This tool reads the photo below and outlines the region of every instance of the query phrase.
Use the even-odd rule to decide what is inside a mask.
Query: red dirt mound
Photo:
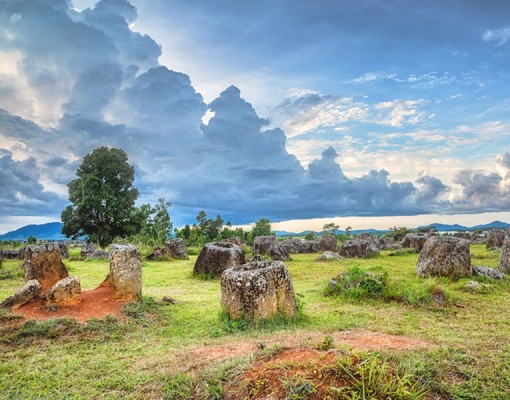
[[[433,346],[433,344],[419,339],[402,336],[391,335],[380,332],[354,330],[356,331],[341,331],[328,334],[333,338],[335,345],[345,345],[356,350],[376,351],[379,350],[407,350]],[[200,362],[207,362],[247,356],[256,351],[259,341],[246,339],[242,341],[235,341],[218,345],[201,346],[192,350],[196,360],[200,360]],[[318,332],[298,332],[278,334],[274,334],[269,338],[263,341],[267,346],[280,345],[287,347],[299,346],[308,343],[318,343],[324,338],[325,334]]]
[[[16,310],[15,313],[20,315],[27,319],[36,320],[46,320],[54,318],[72,318],[79,322],[84,322],[93,318],[101,319],[109,315],[115,315],[119,313],[122,307],[127,302],[121,301],[116,301],[111,298],[111,288],[107,287],[99,287],[93,290],[82,292],[82,301],[76,306],[61,308],[57,311],[49,311],[45,308],[41,306],[41,299],[37,298]]]

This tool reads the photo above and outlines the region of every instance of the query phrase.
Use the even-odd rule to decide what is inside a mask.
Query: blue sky
[[[242,225],[266,216],[275,221],[300,220],[288,226],[318,229],[326,219],[348,224],[387,224],[394,220],[410,226],[441,220],[472,224],[510,216],[510,3],[506,1],[322,1],[226,1],[103,0],[99,2],[84,0],[0,0],[0,220],[0,231],[32,221],[56,220],[66,203],[66,186],[84,154],[101,145],[122,147],[136,168],[136,183],[141,193],[140,202],[154,202],[161,196],[172,202],[171,215],[177,225],[192,221],[200,209]]]

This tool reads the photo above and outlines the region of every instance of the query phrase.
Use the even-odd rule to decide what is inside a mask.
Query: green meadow
[[[261,349],[281,338],[280,347],[291,337],[302,338],[320,333],[330,348],[344,348],[344,344],[328,340],[334,333],[343,331],[378,332],[417,339],[428,344],[411,350],[397,349],[380,351],[380,356],[390,362],[395,369],[405,369],[426,392],[425,399],[510,399],[510,280],[490,281],[485,278],[472,278],[485,285],[474,293],[464,288],[471,279],[450,280],[445,278],[421,279],[415,276],[417,253],[383,251],[379,257],[364,259],[347,259],[331,262],[317,262],[318,254],[292,255],[292,260],[285,263],[290,273],[301,310],[293,319],[276,318],[268,322],[230,321],[221,312],[219,279],[199,279],[191,276],[196,254],[185,261],[143,261],[143,300],[126,306],[120,315],[80,324],[70,320],[53,320],[42,322],[22,321],[5,311],[0,311],[0,399],[188,399],[223,399],[225,384],[256,359],[257,354],[233,353],[233,357],[216,359],[208,349],[243,347],[243,343],[257,343]],[[374,274],[384,274],[385,288],[377,293],[366,291],[327,294],[326,289],[331,278],[354,270]],[[108,261],[83,261],[73,256],[66,264],[71,275],[79,275],[83,290],[94,289],[108,272]],[[2,269],[9,272],[0,279],[0,299],[4,299],[24,284],[19,260],[3,260]],[[472,245],[472,265],[497,267],[499,251],[489,251],[482,245]],[[175,299],[175,304],[162,302],[163,296]]]

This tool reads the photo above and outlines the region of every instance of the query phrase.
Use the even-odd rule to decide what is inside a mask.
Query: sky
[[[268,217],[278,229],[319,229],[329,220],[359,228],[400,225],[413,226],[442,221],[472,225],[499,219],[510,221],[510,4],[502,0],[391,0],[327,1],[281,0],[236,1],[220,0],[0,0],[0,233],[26,224],[57,220],[67,203],[67,186],[85,154],[102,145],[124,148],[135,168],[140,203],[155,203],[161,196],[173,204],[169,211],[176,226],[192,222],[200,209],[241,226]]]

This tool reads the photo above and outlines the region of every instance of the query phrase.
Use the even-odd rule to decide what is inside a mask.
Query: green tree
[[[170,219],[168,209],[172,203],[166,202],[164,198],[159,198],[157,204],[153,207],[149,204],[143,204],[138,211],[142,214],[142,224],[141,233],[142,239],[146,244],[149,239],[152,243],[162,245],[171,235],[173,225]]]
[[[389,228],[390,232],[386,233],[384,237],[394,238],[397,242],[402,240],[407,234],[412,232],[410,228],[404,227],[399,227],[393,226],[395,227]]]
[[[304,239],[307,240],[314,240],[315,238],[315,233],[313,231],[309,231],[305,236]]]
[[[270,220],[268,219],[263,218],[258,221],[257,221],[252,229],[251,233],[252,238],[254,238],[258,236],[268,236],[275,235],[275,232],[272,231],[271,228]]]
[[[62,232],[68,237],[76,238],[87,235],[92,242],[96,242],[103,249],[112,242],[116,236],[129,236],[138,232],[141,228],[143,214],[137,211],[134,204],[138,196],[138,190],[133,186],[134,178],[134,168],[128,162],[128,156],[123,150],[114,148],[100,147],[85,156],[76,173],[77,177],[68,184],[69,200],[71,204],[64,209],[61,214],[63,225]]]
[[[36,244],[37,242],[37,238],[34,236],[30,235],[27,239],[27,243],[30,244]]]
[[[336,231],[339,230],[339,226],[333,222],[329,223],[328,223],[323,226],[322,233],[327,234],[336,235]]]

